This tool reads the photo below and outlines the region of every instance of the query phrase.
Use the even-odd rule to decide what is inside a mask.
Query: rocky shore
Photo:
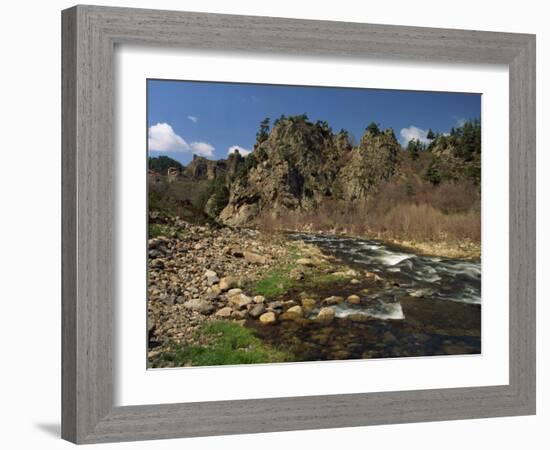
[[[294,284],[302,285],[305,289],[337,282],[343,282],[352,286],[359,284],[359,278],[375,283],[381,280],[374,274],[362,274],[342,264],[334,258],[321,253],[317,247],[299,241],[289,243],[283,235],[264,235],[254,230],[192,225],[178,219],[164,219],[163,229],[165,234],[149,239],[148,302],[149,357],[153,358],[175,345],[209,345],[211,338],[198,333],[206,322],[225,320],[244,325],[246,321],[254,321],[259,325],[266,326],[286,321],[315,321],[319,323],[330,323],[335,317],[334,305],[344,302],[357,303],[360,296],[353,294],[347,296],[327,295],[325,299],[305,291],[289,299],[282,295],[261,295],[256,291],[280,293]],[[258,280],[263,280],[267,285],[257,285]]]
[[[458,300],[470,301],[458,293],[465,283],[459,279],[476,271],[474,263],[456,261],[438,262],[377,243],[345,237],[307,233],[262,233],[256,230],[205,225],[193,225],[179,219],[157,216],[150,221],[150,229],[155,231],[149,238],[148,291],[148,359],[150,367],[173,367],[189,365],[209,365],[306,360],[475,353],[479,351],[479,306],[433,299],[448,292],[436,293],[437,284],[423,285],[421,277],[433,278],[434,269],[429,264],[447,264],[442,273],[457,271],[445,286],[457,290]],[[412,263],[419,270],[410,272]],[[373,247],[365,254],[365,245]],[[328,333],[330,339],[318,336]],[[430,304],[428,310],[419,307]]]

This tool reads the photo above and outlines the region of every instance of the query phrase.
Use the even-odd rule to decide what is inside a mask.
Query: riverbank
[[[256,230],[192,225],[176,218],[156,217],[150,223],[148,286],[149,367],[170,367],[355,358],[477,353],[479,349],[479,328],[476,324],[480,317],[480,263],[423,256],[399,246],[372,240],[333,235],[308,233],[263,233]]]
[[[225,349],[226,365],[236,361],[273,362],[292,359],[289,355],[274,348],[259,348],[256,340],[245,338],[243,334],[230,327],[220,328],[225,337],[210,332],[213,323],[224,321],[243,326],[248,320],[267,326],[282,321],[302,318],[311,310],[311,300],[284,297],[289,291],[298,288],[316,290],[320,286],[329,286],[342,280],[346,282],[362,275],[324,254],[314,245],[288,241],[286,236],[278,233],[266,234],[253,230],[190,224],[177,218],[154,216],[150,221],[148,284],[149,367],[173,367],[181,365],[200,365],[207,361],[221,361],[220,349]],[[240,336],[238,340],[249,352],[256,349],[244,359],[225,344],[235,341],[229,336]]]
[[[387,241],[415,253],[427,256],[435,256],[447,258],[471,260],[481,260],[481,243],[465,239],[460,241],[450,241],[446,240],[436,241],[428,241],[406,240],[390,239]]]

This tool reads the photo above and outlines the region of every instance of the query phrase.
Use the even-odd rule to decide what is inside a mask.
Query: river
[[[332,324],[325,325],[307,321],[300,323],[286,322],[274,327],[259,327],[257,331],[262,338],[276,345],[282,345],[293,350],[302,361],[315,360],[392,357],[469,354],[481,353],[481,262],[420,255],[380,241],[329,235],[302,233],[291,233],[290,239],[303,241],[318,246],[323,252],[334,256],[347,265],[361,272],[368,271],[381,277],[379,282],[363,281],[353,286],[347,282],[331,287],[332,291],[315,293],[321,296],[333,295],[346,296],[351,294],[360,295],[361,301],[357,304],[341,303],[334,306],[337,318]],[[317,313],[319,307],[310,311],[310,317]],[[290,292],[295,295],[300,292]]]

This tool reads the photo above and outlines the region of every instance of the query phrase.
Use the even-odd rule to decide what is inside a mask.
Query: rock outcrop
[[[326,122],[312,123],[302,116],[280,119],[264,140],[256,144],[254,152],[247,157],[243,167],[231,183],[229,200],[219,217],[223,223],[239,226],[247,224],[261,213],[267,211],[276,216],[291,211],[313,211],[327,199],[350,200],[365,197],[382,181],[392,176],[396,169],[397,155],[401,148],[391,129],[376,135],[367,131],[358,146],[353,148],[345,130],[334,135]]]

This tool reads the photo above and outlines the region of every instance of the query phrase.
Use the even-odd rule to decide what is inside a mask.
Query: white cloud
[[[198,155],[208,157],[214,156],[215,148],[210,144],[206,142],[196,142],[187,143],[184,138],[177,134],[168,123],[158,123],[150,127],[148,131],[148,146],[150,151],[173,152],[191,152]]]
[[[188,114],[187,118],[194,123],[197,123],[199,119],[197,116],[189,115]]]
[[[167,123],[157,123],[156,125],[152,125],[148,131],[148,144],[149,150],[169,152],[182,152],[189,151],[191,148],[187,142],[182,137],[175,133],[172,127]]]
[[[215,148],[210,144],[205,142],[192,142],[190,145],[191,149],[193,153],[198,155],[208,157],[213,157]]]
[[[426,137],[429,130],[424,130],[412,125],[410,127],[401,129],[400,133],[402,140],[402,145],[406,146],[410,141],[414,139],[419,141],[424,144],[428,144],[432,141]]]
[[[247,149],[237,145],[234,145],[230,147],[229,146],[227,154],[229,154],[228,155],[235,152],[237,149],[242,156],[246,156],[252,152],[252,150]]]

